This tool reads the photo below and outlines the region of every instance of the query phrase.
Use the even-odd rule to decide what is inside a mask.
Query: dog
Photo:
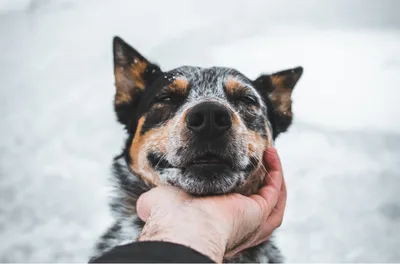
[[[205,68],[189,66],[184,66],[165,72],[156,64],[151,62],[118,36],[113,38],[114,71],[116,91],[114,101],[114,109],[118,120],[124,127],[127,133],[127,139],[121,155],[114,157],[113,168],[113,180],[115,184],[115,192],[110,205],[115,218],[115,224],[102,236],[97,244],[92,259],[117,246],[136,241],[144,225],[137,215],[136,204],[139,196],[153,187],[164,184],[176,186],[193,195],[199,196],[238,193],[249,195],[257,192],[264,180],[265,170],[262,164],[262,156],[265,149],[273,144],[278,135],[286,131],[291,124],[293,119],[291,94],[303,72],[303,67],[298,67],[269,74],[260,75],[257,79],[251,80],[235,69],[220,67]],[[271,239],[261,244],[244,251],[224,262],[283,262],[282,255]]]

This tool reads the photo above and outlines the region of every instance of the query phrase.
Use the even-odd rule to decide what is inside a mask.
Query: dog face
[[[286,131],[292,122],[291,93],[302,73],[301,67],[261,76],[253,81],[234,69],[217,67],[204,68],[185,66],[166,72],[162,71],[159,66],[150,62],[120,38],[115,37],[113,43],[116,90],[114,105],[118,120],[124,125],[130,135],[126,145],[125,154],[131,170],[145,181],[154,186],[161,184],[175,185],[192,194],[199,195],[219,194],[233,192],[250,193],[257,190],[265,172],[262,162],[263,152],[267,146],[271,146],[279,133]]]

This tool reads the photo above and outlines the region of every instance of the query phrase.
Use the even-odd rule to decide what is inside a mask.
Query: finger
[[[265,230],[266,229],[265,225],[270,216],[275,210],[281,195],[282,182],[284,182],[283,177],[282,169],[279,157],[277,152],[274,148],[270,148],[265,151],[264,160],[265,164],[270,171],[266,176],[269,177],[268,184],[259,190],[258,194],[250,196],[260,207],[262,214],[262,225],[260,228],[264,229],[259,234],[257,239],[263,239],[271,233],[275,226],[271,226],[271,231]],[[284,204],[286,200],[286,191],[284,192]],[[278,217],[273,219],[279,219]],[[270,224],[267,225],[269,228]],[[277,220],[273,220],[276,222]]]
[[[282,173],[283,175],[282,168],[280,158],[275,148],[268,148],[264,153],[263,159],[264,159],[265,166],[267,170],[266,177],[267,184],[274,187],[278,190],[282,189],[281,188],[282,182]]]
[[[282,170],[281,162],[280,159],[279,155],[277,151],[274,147],[268,147],[264,152],[264,161],[267,166],[267,169],[272,170]]]
[[[263,218],[265,222],[266,218],[270,215],[277,204],[279,198],[280,192],[280,191],[268,185],[259,190],[258,194],[256,195],[251,196],[251,198],[257,201],[262,207],[261,209],[263,213]]]
[[[156,206],[168,206],[172,204],[183,201],[188,195],[184,192],[176,187],[168,186],[158,186],[143,194],[138,199],[136,207],[138,216],[144,221],[148,221],[147,220],[151,214],[152,209]]]
[[[266,221],[261,225],[260,230],[260,235],[257,240],[253,246],[257,245],[267,240],[271,235],[274,230],[280,226],[283,220],[287,197],[287,191],[285,181],[283,181],[282,188],[276,205],[273,209],[270,215],[268,216]]]
[[[270,215],[268,221],[272,227],[277,228],[280,226],[283,220],[285,210],[286,206],[287,196],[287,190],[285,181],[283,179],[283,182],[281,192],[279,196],[278,201],[274,209]]]
[[[281,191],[283,179],[283,174],[281,165],[279,157],[277,152],[274,148],[270,148],[265,151],[264,160],[265,164],[269,171],[266,176],[268,184],[260,189],[258,195],[250,196],[260,204],[264,213],[264,218],[266,219],[275,207],[277,204]]]

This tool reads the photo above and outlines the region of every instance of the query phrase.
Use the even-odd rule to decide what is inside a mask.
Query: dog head
[[[151,185],[168,184],[175,185],[192,194],[199,195],[219,194],[237,191],[244,193],[255,192],[263,178],[262,154],[265,148],[272,145],[275,138],[281,133],[287,130],[292,121],[291,97],[292,91],[302,73],[302,68],[298,67],[268,75],[262,75],[253,81],[234,69],[217,67],[205,68],[185,66],[169,71],[162,71],[158,65],[150,62],[120,38],[114,37],[113,46],[116,90],[114,105],[118,120],[124,125],[129,135],[125,151],[126,158],[132,172]]]

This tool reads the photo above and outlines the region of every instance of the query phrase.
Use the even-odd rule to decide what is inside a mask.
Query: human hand
[[[266,185],[261,188],[258,193],[248,197],[238,194],[231,194],[219,196],[194,197],[175,187],[169,186],[162,186],[154,188],[140,197],[137,204],[138,215],[146,224],[138,240],[166,241],[184,245],[196,250],[217,262],[222,262],[223,257],[230,257],[247,248],[255,246],[267,240],[274,230],[280,226],[282,222],[286,201],[286,189],[279,157],[274,148],[268,148],[264,156],[264,164],[267,170]]]

